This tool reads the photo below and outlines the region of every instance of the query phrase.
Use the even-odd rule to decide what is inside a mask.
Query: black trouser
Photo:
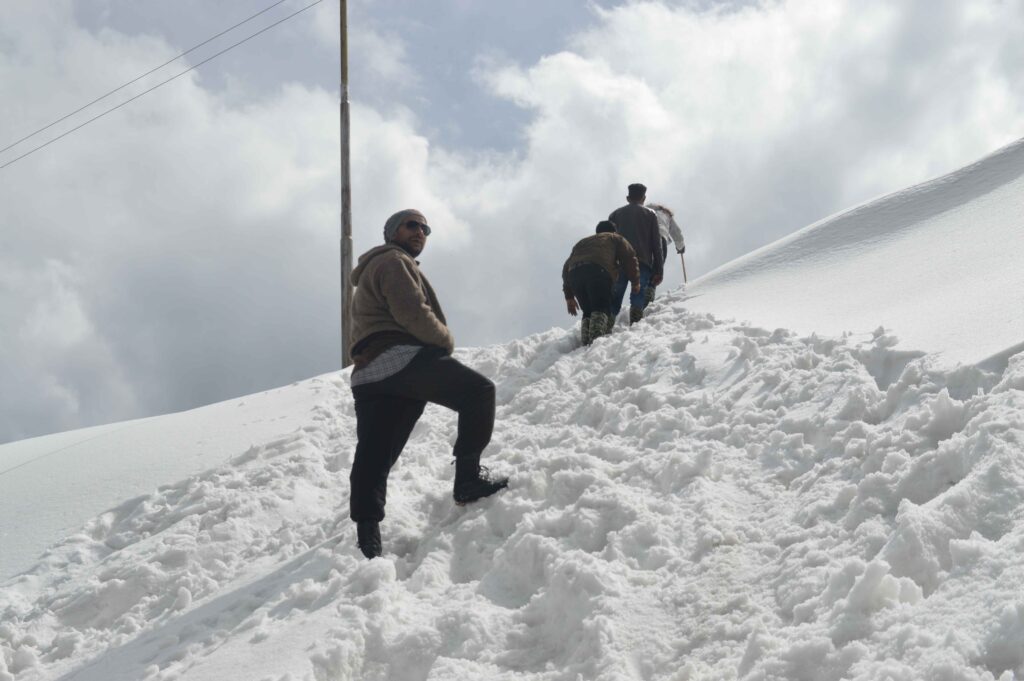
[[[569,283],[582,311],[583,318],[589,318],[593,311],[607,312],[611,306],[613,286],[609,273],[602,267],[594,263],[585,263],[572,268],[569,272]]]
[[[477,459],[490,441],[495,413],[495,387],[492,381],[462,364],[437,347],[425,347],[413,359],[408,366],[389,378],[352,388],[355,404],[358,440],[351,472],[350,517],[355,521],[384,519],[388,475],[403,449],[427,402],[439,404],[458,412],[458,433],[454,448],[455,458],[469,457]]]

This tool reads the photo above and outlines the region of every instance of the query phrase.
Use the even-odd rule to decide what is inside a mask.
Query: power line
[[[194,70],[221,55],[229,51],[279,25],[287,21],[321,3],[324,0],[314,0],[316,1],[296,11],[280,20],[269,25],[259,31],[228,47],[195,64],[191,67],[161,82],[156,85],[129,99],[89,119],[77,126],[48,141],[43,144],[38,146],[23,154],[0,166],[0,170],[1,170],[34,153],[84,127],[89,124],[130,103],[180,77]],[[93,103],[123,88],[132,83],[127,83],[127,84],[96,100]],[[61,121],[55,121],[54,123],[46,127],[48,128]],[[228,31],[224,31],[224,32],[214,37],[218,37]],[[21,140],[11,145],[12,146],[18,144]],[[77,113],[77,111],[64,117],[66,118],[74,113]],[[286,0],[282,0],[276,4],[282,4],[280,3]],[[195,47],[198,47],[205,43],[200,44]],[[277,5],[272,5],[269,9]],[[47,128],[42,128],[39,132]],[[5,150],[10,148],[10,146],[5,149]],[[59,120],[64,120],[63,118]],[[31,137],[32,135],[27,136]]]
[[[78,113],[98,102],[146,77],[203,46],[261,15],[288,0],[279,0],[279,1],[229,28],[183,52],[175,57],[132,80],[112,90],[77,109],[1,149],[0,154]]]

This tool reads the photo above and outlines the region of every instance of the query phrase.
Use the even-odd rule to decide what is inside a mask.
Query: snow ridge
[[[899,238],[904,232],[915,229],[946,212],[961,208],[1021,178],[1024,173],[1024,137],[973,163],[942,176],[888,195],[881,196],[812,223],[768,245],[726,263],[708,275],[710,279],[726,280],[741,277],[752,269],[789,268],[803,260],[818,260],[824,252],[835,250],[861,250],[865,245]]]
[[[725,265],[695,281],[689,288],[691,309],[807,333],[838,335],[848,332],[866,334],[880,325],[897,329],[905,350],[929,352],[948,367],[985,362],[1000,365],[1024,346],[1024,308],[1019,301],[1024,278],[1017,256],[1024,248],[1020,217],[1024,210],[1024,143],[1023,139],[951,174],[864,204],[818,222]]]
[[[486,463],[513,476],[508,491],[462,509],[451,501],[453,414],[429,406],[391,478],[383,560],[363,560],[347,517],[348,475],[355,427],[346,373],[313,379],[323,395],[303,427],[237,453],[229,463],[131,500],[97,517],[0,590],[0,681],[241,678],[280,681],[343,679],[666,679],[1012,679],[1024,675],[1024,572],[1018,557],[1024,545],[1024,354],[994,368],[940,366],[930,356],[894,351],[895,338],[881,328],[868,340],[817,337],[729,322],[691,309],[682,292],[656,303],[648,320],[580,349],[574,333],[558,329],[500,346],[462,351],[459,358],[496,380],[500,411]]]

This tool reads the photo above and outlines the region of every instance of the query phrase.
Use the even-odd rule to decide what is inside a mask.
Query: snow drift
[[[931,353],[948,366],[991,359],[998,363],[1024,348],[1024,268],[1019,264],[1024,245],[1024,139],[954,173],[832,216],[709,273],[690,287],[691,309],[732,316],[759,324],[821,334],[866,333],[880,326],[896,330],[902,348]]]
[[[972,315],[950,336],[926,314],[939,235],[958,219],[971,226],[1020,200],[1021,151],[1017,145],[955,175],[828,220],[657,301],[647,320],[580,349],[574,330],[558,329],[500,346],[459,351],[460,359],[493,378],[498,388],[498,423],[485,462],[512,477],[509,490],[463,509],[451,503],[453,415],[429,406],[391,477],[384,558],[367,562],[358,552],[347,512],[347,477],[356,431],[347,371],[188,413],[0,446],[0,536],[9,578],[0,588],[0,681],[160,679],[272,681],[506,679],[526,680],[627,679],[986,680],[1024,678],[1024,451],[1024,362],[1018,286],[998,253],[971,260],[960,281],[978,282],[995,273],[999,285],[960,285],[958,307]],[[900,284],[874,318],[869,310],[883,292],[854,275],[871,267],[900,273]],[[993,220],[978,241],[1001,239],[1007,251],[1021,239],[1011,220]],[[20,544],[42,534],[51,547],[40,557]],[[747,296],[762,303],[733,322]],[[854,335],[831,325],[847,318]]]

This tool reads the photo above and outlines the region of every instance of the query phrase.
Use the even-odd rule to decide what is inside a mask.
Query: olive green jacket
[[[569,272],[575,265],[587,263],[597,264],[607,271],[613,284],[618,278],[620,270],[624,272],[626,277],[634,284],[639,283],[639,271],[637,257],[635,251],[625,238],[615,232],[604,232],[587,237],[579,241],[573,248],[570,256],[563,265],[562,277],[563,283],[563,292],[567,300],[575,297],[569,282]]]

